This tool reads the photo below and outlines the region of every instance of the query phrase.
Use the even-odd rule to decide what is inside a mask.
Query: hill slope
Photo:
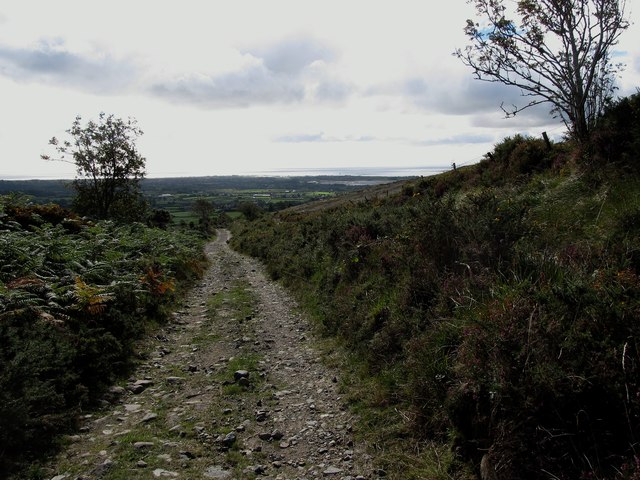
[[[637,169],[640,103],[637,96],[622,102],[602,122],[588,149],[560,143],[548,151],[543,142],[516,136],[497,145],[491,157],[475,166],[403,185],[400,193],[357,202],[326,205],[324,209],[290,210],[236,228],[234,246],[266,261],[271,274],[297,293],[327,335],[337,337],[359,362],[351,367],[366,387],[366,394],[352,393],[355,407],[376,408],[380,415],[371,414],[378,445],[390,450],[397,444],[403,455],[389,456],[384,467],[399,478],[473,478],[482,468],[503,478],[638,478],[636,446],[640,429],[640,263],[640,178]],[[433,453],[406,458],[411,446],[423,449],[427,441]],[[385,417],[401,411],[403,423],[390,429]]]

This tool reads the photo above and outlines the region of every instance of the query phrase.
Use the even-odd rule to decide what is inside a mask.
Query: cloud
[[[318,61],[331,62],[336,61],[337,55],[335,50],[313,38],[302,36],[288,38],[267,47],[247,49],[246,53],[262,59],[266,68],[275,73],[284,74],[290,76],[295,76],[299,74],[306,68]]]
[[[285,135],[274,138],[274,141],[280,143],[302,143],[321,142],[325,141],[323,138],[323,133],[319,133],[317,134],[299,134]]]
[[[273,141],[280,143],[311,143],[315,142],[322,143],[331,143],[354,142],[369,142],[377,140],[374,136],[346,136],[342,137],[326,136],[323,132],[315,134],[297,134],[285,135],[274,138]]]
[[[550,114],[551,104],[540,104],[523,111],[512,117],[507,118],[503,115],[491,113],[487,113],[474,115],[470,118],[470,123],[472,127],[524,129],[540,127],[555,124],[559,126],[562,124],[562,120],[554,117]]]
[[[319,79],[312,77],[299,77],[271,71],[259,62],[235,71],[222,74],[191,74],[172,79],[157,81],[149,87],[148,91],[155,96],[178,102],[188,102],[204,108],[237,107],[247,107],[255,105],[287,104],[308,102],[313,103],[343,103],[355,89],[351,85],[337,80]]]
[[[97,93],[109,93],[119,91],[128,86],[135,79],[135,68],[127,61],[120,61],[98,51],[90,57],[68,51],[62,41],[52,41],[42,40],[36,48],[17,48],[4,45],[0,45],[0,74],[17,81],[36,82],[66,86],[72,86],[82,90]]]
[[[437,139],[431,139],[413,142],[415,145],[424,146],[449,145],[457,145],[480,144],[493,142],[495,138],[493,135],[479,134],[461,134],[455,136]]]
[[[404,90],[414,104],[424,109],[451,115],[465,115],[499,111],[501,103],[507,106],[522,104],[522,99],[519,94],[519,90],[499,83],[484,82],[468,78],[461,82],[451,81],[445,79],[435,78],[428,85],[425,81],[413,79],[409,80],[405,83]]]
[[[353,91],[353,86],[334,77],[329,73],[327,65],[338,57],[335,50],[312,38],[298,36],[289,38],[265,47],[236,51],[240,61],[231,71],[212,73],[203,61],[204,68],[199,72],[185,71],[171,75],[163,71],[145,71],[128,60],[118,60],[102,50],[85,54],[71,51],[62,40],[42,40],[33,48],[21,48],[0,44],[0,75],[21,82],[34,82],[65,87],[98,94],[128,93],[134,88],[152,96],[176,103],[186,102],[203,108],[232,108],[259,105],[288,104],[305,102],[318,103],[339,103],[345,101]]]
[[[409,138],[393,137],[388,137],[380,138],[367,135],[355,136],[351,135],[343,136],[328,136],[321,132],[309,134],[293,134],[280,136],[273,139],[275,142],[284,143],[331,143],[354,142],[371,142],[375,141],[407,144],[415,146],[463,145],[490,143],[495,141],[494,135],[482,134],[462,134],[449,137],[434,139],[418,140]]]
[[[178,102],[188,102],[204,108],[237,107],[246,107],[254,105],[286,104],[307,102],[314,103],[339,103],[344,101],[354,92],[354,87],[350,84],[333,77],[328,71],[327,63],[337,58],[336,51],[312,38],[296,37],[284,40],[270,46],[243,50],[238,52],[243,58],[242,65],[232,71],[224,73],[210,73],[188,74],[179,77],[154,81],[148,90],[153,95]]]
[[[178,102],[188,102],[205,108],[226,107],[246,107],[258,104],[289,103],[301,101],[305,95],[304,85],[300,82],[282,75],[276,74],[265,68],[263,64],[257,62],[236,71],[217,75],[195,74],[188,75],[175,79],[155,83],[149,88],[149,92],[156,96]]]
[[[505,114],[501,109],[501,104],[508,110],[514,106],[521,107],[534,97],[522,97],[520,89],[497,83],[479,81],[469,77],[460,78],[453,75],[447,77],[440,75],[423,77],[411,77],[392,83],[372,86],[364,92],[365,96],[371,96],[396,97],[411,108],[428,113],[437,113],[454,116],[471,116],[474,126],[488,126],[473,120],[480,118],[484,122],[486,118],[491,118],[493,123],[503,118]],[[525,110],[517,115],[518,121],[526,122],[528,126],[548,124],[554,122],[549,114],[551,107],[548,103]]]
[[[313,90],[313,96],[314,100],[320,103],[341,103],[348,99],[357,89],[354,85],[337,80],[322,80]]]
[[[365,96],[381,96],[401,98],[408,105],[423,111],[453,115],[465,115],[498,110],[502,101],[508,104],[518,96],[504,85],[468,80],[461,81],[454,77],[450,78],[440,75],[434,75],[425,77],[411,77],[391,83],[372,86],[365,91]]]

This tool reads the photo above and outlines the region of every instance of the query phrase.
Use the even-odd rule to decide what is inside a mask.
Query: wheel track
[[[98,413],[85,417],[82,432],[69,438],[70,444],[49,467],[50,478],[65,479],[233,478],[294,479],[328,478],[345,479],[372,478],[369,456],[354,442],[353,427],[355,420],[346,408],[338,391],[337,374],[324,365],[316,348],[309,323],[283,288],[267,278],[260,262],[235,252],[228,247],[229,231],[220,230],[215,241],[208,244],[205,250],[212,263],[202,280],[188,295],[184,302],[185,307],[174,314],[172,321],[142,343],[145,356],[125,390],[115,388],[110,404]],[[253,300],[251,314],[240,318],[230,299],[238,288],[244,289]],[[253,365],[243,387],[234,381],[233,366],[248,361]],[[218,296],[215,318],[208,313],[208,304]],[[136,383],[147,387],[136,394]]]

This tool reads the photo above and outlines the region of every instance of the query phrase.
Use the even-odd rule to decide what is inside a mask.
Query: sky
[[[367,0],[193,0],[160,2],[147,0],[73,1],[2,0],[0,7],[0,178],[73,178],[73,164],[41,160],[41,154],[55,154],[48,142],[53,135],[63,140],[77,115],[87,122],[103,112],[122,118],[134,118],[144,133],[137,143],[149,177],[194,176],[310,172],[351,173],[363,168],[404,169],[412,174],[478,162],[499,140],[517,133],[539,136],[545,130],[554,138],[561,138],[565,128],[548,114],[548,107],[527,111],[506,120],[499,104],[522,103],[518,90],[472,79],[472,71],[451,54],[467,44],[463,31],[466,19],[474,17],[474,8],[464,0],[431,3],[424,0],[371,1]],[[640,84],[640,26],[633,24],[622,36],[614,57],[627,65],[618,81],[620,95],[634,93]],[[627,1],[628,16],[634,20],[634,4],[640,0]]]

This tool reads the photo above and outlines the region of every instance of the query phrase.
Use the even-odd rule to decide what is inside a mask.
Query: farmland
[[[244,203],[252,203],[266,211],[275,211],[321,199],[331,198],[368,187],[396,181],[401,177],[326,176],[279,177],[220,176],[207,177],[161,178],[144,179],[142,183],[142,191],[151,208],[170,212],[174,223],[191,222],[196,218],[192,211],[193,203],[197,200],[205,200],[211,203],[215,209],[232,217],[239,215],[239,206]],[[18,192],[28,196],[32,202],[39,204],[55,203],[65,207],[70,206],[74,192],[70,180],[20,180],[14,181],[0,180],[0,195]]]

